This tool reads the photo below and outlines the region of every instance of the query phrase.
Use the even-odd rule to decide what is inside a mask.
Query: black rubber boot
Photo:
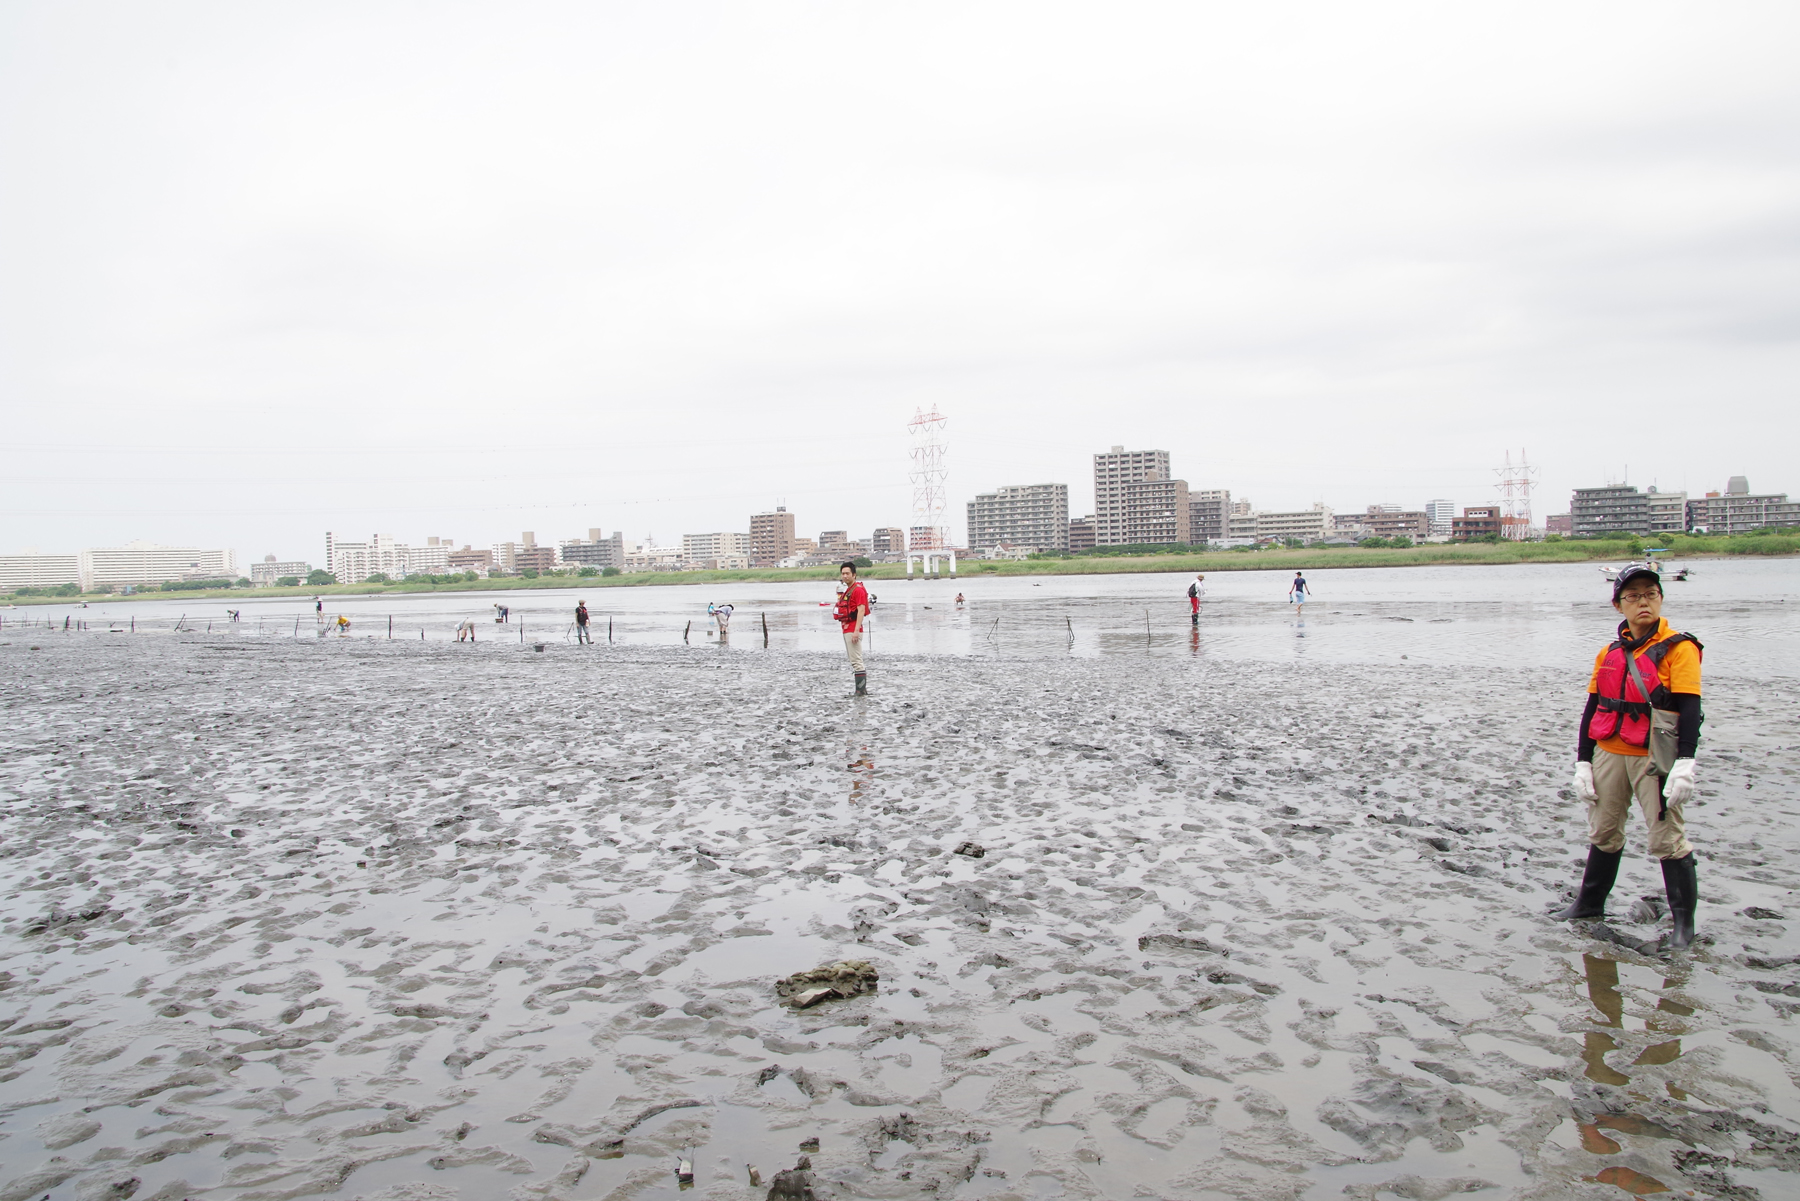
[[[1661,865],[1673,926],[1672,933],[1668,936],[1667,945],[1670,949],[1677,950],[1687,947],[1695,938],[1695,913],[1697,905],[1697,880],[1694,854],[1690,853],[1679,859],[1663,859]]]
[[[1554,920],[1565,920],[1603,917],[1607,898],[1615,882],[1623,851],[1607,852],[1590,845],[1582,883],[1576,899],[1569,907],[1552,915]]]
[[[855,696],[867,696],[867,678],[865,672],[854,672],[855,692]]]

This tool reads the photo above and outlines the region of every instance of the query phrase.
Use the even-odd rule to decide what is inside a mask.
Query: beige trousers
[[[844,632],[844,641],[852,672],[860,673],[864,671],[863,647],[861,638],[853,636],[852,632]]]
[[[1596,747],[1593,763],[1596,800],[1587,804],[1591,845],[1609,853],[1624,849],[1626,822],[1634,797],[1649,828],[1649,853],[1659,859],[1678,859],[1693,850],[1685,837],[1685,823],[1680,807],[1670,804],[1665,819],[1657,819],[1662,806],[1662,779],[1649,756],[1619,755]]]

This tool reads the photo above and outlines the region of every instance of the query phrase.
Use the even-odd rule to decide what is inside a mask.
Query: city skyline
[[[0,12],[0,146],[15,185],[0,192],[0,406],[0,548],[80,548],[142,539],[312,558],[318,529],[452,529],[484,544],[518,530],[708,531],[781,503],[817,529],[911,524],[907,419],[935,406],[949,418],[948,512],[998,485],[1068,481],[1072,512],[1089,513],[1088,456],[1108,444],[1169,449],[1188,482],[1284,509],[1488,500],[1502,450],[1529,446],[1546,496],[1617,479],[1697,493],[1739,473],[1778,486],[1798,431],[1800,248],[1786,233],[1800,204],[1785,134],[1800,111],[1800,84],[1785,58],[1800,12],[1760,6],[1641,15],[1634,7],[1517,5],[1499,22],[1474,9],[1303,5],[1301,13],[1154,5],[1093,20],[1035,5],[940,13],[861,10],[781,23],[729,5],[686,13],[546,4],[535,17],[393,6],[152,10],[102,1],[79,10],[27,1]]]

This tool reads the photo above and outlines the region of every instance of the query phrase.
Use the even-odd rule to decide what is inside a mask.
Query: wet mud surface
[[[840,657],[680,650],[42,634],[1,638],[0,1200],[344,1197],[401,1201],[657,1198],[1621,1198],[1656,1194],[1772,1199],[1800,1195],[1800,944],[1792,681],[1711,681],[1700,793],[1688,816],[1700,863],[1702,943],[1675,958],[1660,955],[1660,880],[1637,821],[1607,924],[1577,927],[1542,917],[1577,881],[1582,817],[1566,788],[1581,676],[1535,669],[1184,661],[876,659],[867,701],[853,703]],[[785,977],[838,962],[865,964],[877,978],[800,1008],[777,993]]]

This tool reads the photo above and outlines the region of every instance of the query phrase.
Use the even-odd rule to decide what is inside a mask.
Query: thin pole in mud
[[[608,637],[609,645],[613,644],[613,618],[609,614],[608,629]]]
[[[392,620],[392,615],[388,615],[388,637],[391,641],[393,634]]]
[[[689,639],[689,634],[691,631],[691,619],[684,629],[684,644],[687,644]]]
[[[300,619],[297,615],[295,620],[295,624],[294,635],[297,638]]]
[[[769,635],[765,611],[761,615],[761,620],[764,644],[765,650],[769,645]]]
[[[421,627],[421,640],[425,640],[425,631],[423,627]]]

